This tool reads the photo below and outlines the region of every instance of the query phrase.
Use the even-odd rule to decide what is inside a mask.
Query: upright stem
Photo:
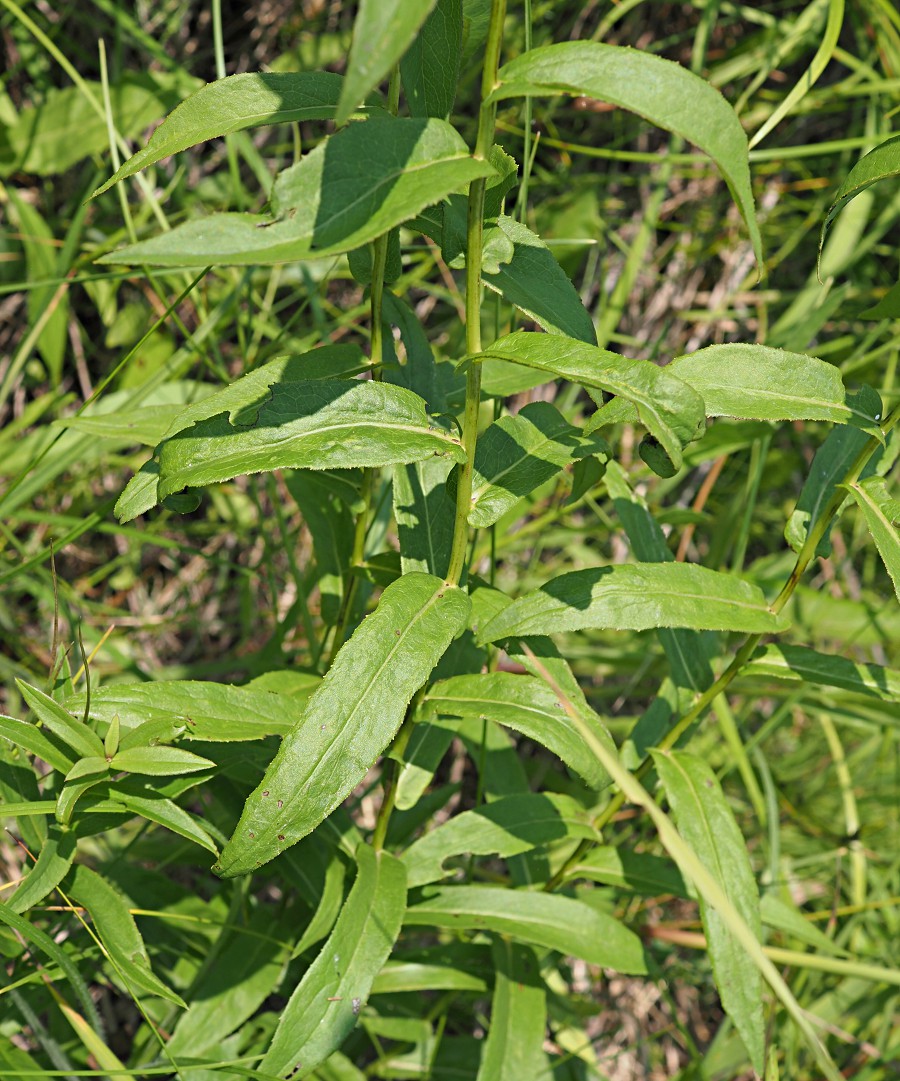
[[[470,360],[466,381],[466,394],[462,441],[467,459],[459,471],[453,540],[447,580],[455,585],[459,582],[465,566],[468,537],[468,515],[470,507],[481,390],[481,364]],[[466,260],[466,352],[471,359],[481,352],[481,279],[484,211],[486,179],[478,178],[470,183],[468,202]],[[476,159],[486,160],[493,143],[497,105],[485,102],[496,86],[506,7],[506,0],[492,0],[490,23],[483,70],[478,127],[474,155]]]

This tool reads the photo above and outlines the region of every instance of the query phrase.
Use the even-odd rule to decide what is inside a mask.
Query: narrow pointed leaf
[[[474,930],[492,931],[529,944],[540,946],[624,973],[643,974],[647,971],[641,939],[617,920],[579,901],[559,895],[483,886],[450,886],[436,891],[408,909],[403,922],[408,925],[428,926],[457,931]]]
[[[785,616],[772,614],[760,589],[736,577],[699,566],[676,563],[609,566],[576,571],[559,576],[514,602],[479,630],[479,640],[485,643],[513,636],[554,633],[595,628],[642,630],[660,627],[676,627],[756,633],[776,633],[789,626]]]
[[[344,576],[351,563],[354,530],[351,510],[334,490],[331,475],[310,470],[295,470],[286,479],[287,487],[299,507],[312,542],[315,565],[315,583],[319,588],[321,614],[326,625],[333,626],[338,618],[344,590]]]
[[[819,247],[820,255],[829,228],[836,215],[854,198],[869,187],[884,180],[900,178],[900,136],[895,136],[885,141],[861,158],[850,171],[841,185],[830,207],[822,228]]]
[[[400,546],[402,572],[422,571],[444,577],[449,567],[455,517],[455,505],[447,490],[447,479],[454,465],[445,459],[429,458],[421,461],[395,467],[393,478],[394,510]]]
[[[34,865],[21,881],[9,901],[10,910],[21,914],[46,897],[62,880],[68,872],[74,859],[77,842],[75,834],[70,831],[63,831],[54,825],[48,829],[48,834]],[[0,806],[0,810],[6,811],[4,807]]]
[[[719,168],[747,225],[758,264],[762,264],[762,253],[750,179],[747,139],[737,115],[722,95],[710,84],[674,62],[638,50],[578,40],[546,46],[526,52],[499,70],[499,85],[489,100],[500,100],[522,96],[546,96],[564,94],[592,97],[634,112],[663,129],[681,136],[706,153]]]
[[[349,59],[337,115],[338,123],[347,120],[366,95],[378,85],[405,53],[435,5],[436,0],[361,0],[355,21]]]
[[[717,882],[742,918],[758,938],[761,933],[760,905],[758,891],[743,838],[714,773],[705,761],[690,753],[653,751],[654,760],[675,816],[676,824],[684,839]],[[756,1072],[762,1073],[765,1047],[761,976],[757,965],[730,932],[716,909],[706,904],[701,894],[700,909],[716,982],[723,1005],[741,1036]]]
[[[644,896],[656,896],[662,894],[671,894],[677,897],[685,897],[689,895],[683,878],[676,865],[667,858],[636,852],[626,847],[597,846],[569,870],[567,879],[586,879],[615,887]]]
[[[886,568],[891,578],[898,600],[900,600],[900,523],[900,501],[891,495],[883,478],[875,476],[849,486],[850,491],[860,508]]]
[[[75,751],[79,757],[104,757],[103,743],[94,731],[41,691],[17,680],[17,685],[25,701],[46,728]]]
[[[258,1069],[276,1076],[306,1077],[340,1046],[355,1026],[361,1009],[368,999],[373,982],[391,952],[400,929],[406,905],[405,869],[402,863],[385,851],[376,852],[367,845],[360,845],[357,852],[358,870],[357,877],[331,934],[291,997],[282,1014],[271,1044]]]
[[[176,747],[164,746],[134,747],[121,750],[110,760],[109,765],[111,769],[152,776],[167,776],[195,772],[213,767],[214,763],[191,752]]]
[[[197,144],[220,136],[266,124],[286,123],[334,118],[343,83],[341,75],[321,72],[255,72],[238,74],[206,84],[175,108],[155,130],[146,146],[126,161],[111,178],[93,192],[92,199],[118,182],[163,159]]]
[[[219,854],[216,844],[207,832],[188,812],[171,800],[149,790],[142,794],[127,792],[116,786],[110,790],[110,799],[124,809],[162,826],[183,837],[196,843],[216,856]]]
[[[600,437],[584,438],[578,429],[569,424],[554,406],[546,402],[535,402],[527,405],[514,416],[504,416],[488,427],[477,442],[469,522],[478,529],[494,524],[500,517],[543,483],[557,475],[566,465],[587,455],[609,452],[608,445]]]
[[[429,690],[425,700],[441,715],[478,719],[485,718],[518,731],[549,749],[585,780],[592,788],[599,789],[608,784],[608,777],[587,746],[550,686],[543,679],[507,672],[495,672],[452,677],[434,684]],[[599,724],[594,723],[598,736],[611,745],[611,739]]]
[[[564,335],[596,347],[597,340],[592,318],[584,306],[573,284],[541,238],[513,218],[502,215],[497,220],[497,227],[512,245],[511,257],[501,263],[497,271],[481,275],[486,284],[549,332]]]
[[[543,1081],[551,1073],[543,1046],[547,1021],[546,990],[540,974],[540,965],[533,949],[502,939],[492,942],[492,956],[495,968],[495,980],[488,1034],[485,1041],[477,1081]]]
[[[188,266],[255,265],[318,258],[347,252],[365,245],[476,178],[490,175],[494,170],[488,162],[474,160],[461,136],[445,120],[384,117],[353,124],[322,142],[296,165],[280,173],[273,188],[271,214],[221,213],[190,221],[164,234],[103,256],[98,262],[133,265]]]
[[[427,707],[416,712],[416,724],[404,749],[395,755],[399,768],[395,784],[395,805],[398,810],[408,810],[417,803],[431,783],[435,772],[451,744],[458,726],[454,719],[441,718],[432,710]]]
[[[402,59],[400,66],[403,89],[411,115],[447,118],[455,101],[462,49],[463,27],[463,0],[438,0]]]
[[[697,436],[704,419],[703,399],[695,391],[665,369],[644,361],[635,360],[554,334],[517,332],[498,340],[479,356],[479,360],[498,359],[545,371],[552,378],[563,378],[593,390],[606,391],[634,403],[641,421],[664,448],[673,463],[680,466],[682,447]]]
[[[164,498],[188,486],[195,487],[231,479],[237,475],[281,468],[341,468],[397,464],[444,454],[457,461],[465,460],[459,437],[431,426],[421,398],[402,388],[372,381],[315,381],[272,386],[267,402],[231,423],[224,414],[202,422],[164,442],[160,450],[159,498]]]
[[[76,756],[58,745],[63,741],[49,738],[42,729],[27,721],[0,715],[0,736],[34,755],[39,757],[63,774],[67,774],[74,764]]]
[[[755,655],[742,671],[742,676],[754,676],[833,687],[886,700],[900,701],[900,671],[873,664],[858,663],[847,657],[823,653],[801,646],[778,643],[771,643]]]
[[[528,794],[506,797],[458,815],[427,833],[404,852],[402,859],[407,868],[409,888],[420,886],[445,878],[450,872],[443,866],[446,860],[463,854],[494,855],[505,858],[569,838],[597,839],[598,835],[590,823],[590,814],[574,800],[560,794]]]
[[[455,637],[465,628],[469,605],[466,593],[430,575],[414,573],[400,577],[385,590],[375,612],[368,616],[341,650],[298,724],[289,732],[260,784],[246,802],[241,818],[215,869],[226,878],[246,873],[270,860],[311,831],[356,787],[399,729],[409,702]]]

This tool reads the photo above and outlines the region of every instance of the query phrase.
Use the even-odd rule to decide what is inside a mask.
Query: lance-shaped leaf
[[[682,563],[607,566],[571,572],[551,580],[511,604],[479,630],[479,640],[484,643],[515,636],[593,629],[645,630],[660,627],[676,627],[756,633],[776,633],[790,625],[784,616],[772,614],[760,589],[732,575]]]
[[[662,894],[670,894],[680,897],[688,897],[688,891],[682,876],[677,867],[667,858],[636,852],[626,847],[596,846],[579,861],[568,869],[567,879],[588,879],[645,896],[656,896]]]
[[[200,771],[213,767],[214,763],[207,759],[177,747],[161,746],[149,746],[145,747],[132,747],[121,750],[108,761],[111,769],[152,776],[171,776]]]
[[[686,752],[654,752],[653,757],[673,811],[678,829],[745,922],[758,937],[761,933],[759,895],[744,840],[713,771],[704,760]],[[746,952],[728,929],[717,910],[706,904],[701,894],[700,909],[716,982],[723,1005],[741,1036],[756,1072],[762,1074],[764,1054],[764,1025],[762,1009],[762,979],[756,963]]]
[[[453,465],[445,459],[430,458],[395,468],[393,478],[393,498],[403,572],[422,571],[442,576],[447,573],[451,553],[456,507],[447,490],[447,479]]]
[[[40,728],[30,722],[0,715],[0,736],[17,746],[39,757],[63,774],[67,774],[74,764],[77,756],[63,746],[63,742],[52,734],[48,735]]]
[[[405,869],[402,863],[385,851],[377,852],[363,843],[357,851],[358,874],[331,934],[284,1008],[271,1044],[258,1069],[270,1075],[300,1079],[307,1076],[342,1044],[355,1025],[362,1006],[366,1003],[374,980],[390,954],[399,933],[406,905]]]
[[[435,5],[436,0],[361,0],[355,21],[349,59],[337,116],[338,123],[347,120],[360,102],[389,72],[405,53]]]
[[[482,528],[493,524],[525,496],[553,477],[574,460],[593,454],[608,454],[609,448],[603,439],[582,437],[581,432],[567,422],[558,409],[546,401],[527,404],[516,416],[503,416],[487,428],[477,442],[469,522],[475,527]]]
[[[883,478],[875,476],[847,486],[860,508],[894,586],[895,592],[900,601],[900,530],[897,525],[900,520],[900,501],[891,495]]]
[[[756,218],[750,179],[747,137],[736,114],[722,95],[707,82],[672,61],[629,48],[577,40],[530,50],[500,69],[498,86],[488,100],[566,94],[595,98],[634,112],[661,128],[685,138],[707,154],[719,168],[747,225],[758,264],[762,262],[761,240]]]
[[[116,183],[163,159],[197,144],[224,135],[262,125],[334,118],[344,79],[335,73],[321,72],[256,72],[237,74],[206,84],[176,107],[155,130],[146,146],[126,161],[111,178],[93,192],[92,198],[104,192]]]
[[[413,573],[401,577],[385,589],[376,611],[367,617],[343,647],[296,727],[285,737],[279,751],[256,790],[248,798],[235,832],[214,869],[227,878],[246,873],[270,860],[311,831],[356,787],[399,729],[413,694],[420,688],[451,642],[465,627],[470,602],[463,591],[429,574]]]
[[[409,888],[440,880],[450,873],[444,866],[446,860],[463,854],[496,855],[505,858],[569,838],[598,839],[598,834],[590,823],[590,814],[572,798],[556,793],[530,793],[502,798],[455,816],[445,823],[427,833],[408,848],[402,858],[407,870]]]
[[[871,664],[858,663],[847,657],[823,653],[801,646],[772,642],[755,655],[742,671],[742,676],[754,676],[833,687],[886,700],[900,701],[900,671]]]
[[[559,335],[520,331],[499,339],[480,355],[479,360],[496,359],[510,361],[546,372],[550,378],[563,378],[588,388],[614,394],[634,403],[641,421],[664,448],[674,465],[680,466],[682,447],[697,436],[704,419],[703,399],[695,391],[665,369],[644,361],[635,360]]]
[[[304,699],[291,696],[204,681],[155,681],[106,686],[92,692],[90,712],[93,718],[109,723],[118,715],[120,719],[122,747],[143,745],[136,735],[141,724],[169,725],[174,733],[184,738],[213,742],[256,740],[272,734],[284,734],[303,715]],[[74,709],[83,709],[83,695],[67,699],[67,705]]]
[[[444,454],[461,463],[465,458],[459,437],[431,425],[421,398],[403,388],[373,381],[318,381],[274,385],[263,403],[230,421],[224,414],[199,423],[163,443],[159,451],[159,498],[163,499],[187,486],[196,487],[231,479],[238,475],[285,467],[319,469],[393,465]]]
[[[541,1081],[552,1074],[543,1047],[547,1018],[546,990],[540,974],[540,965],[533,949],[500,938],[492,943],[492,956],[495,967],[495,980],[488,1034],[484,1044],[477,1081]]]
[[[461,0],[437,0],[431,13],[425,21],[400,63],[403,88],[411,115],[447,118],[455,101],[462,49],[463,29],[463,5]]]
[[[549,247],[534,233],[515,219],[502,215],[497,220],[497,228],[512,246],[510,258],[501,262],[495,272],[481,274],[485,283],[549,332],[568,336],[595,346],[597,339],[591,316],[584,306],[574,286],[555,258]]]
[[[819,246],[820,257],[827,232],[833,220],[845,205],[870,186],[884,180],[900,177],[900,136],[895,136],[885,141],[861,158],[848,174],[841,185],[830,207],[822,228]]]
[[[123,809],[156,823],[199,845],[218,857],[218,850],[214,841],[203,827],[185,810],[173,801],[164,797],[148,787],[141,792],[128,791],[123,783],[110,787],[109,804],[105,809]]]
[[[99,262],[169,266],[255,265],[324,257],[350,251],[370,242],[476,178],[490,175],[494,170],[488,162],[474,160],[460,134],[444,120],[382,117],[351,125],[323,141],[297,164],[280,173],[273,188],[270,214],[224,213],[193,220],[161,235],[102,257]]]
[[[493,672],[458,676],[440,681],[430,688],[425,699],[440,715],[493,721],[518,731],[549,749],[583,778],[588,785],[599,790],[608,783],[608,777],[589,749],[548,683],[539,678],[507,672]],[[611,738],[594,715],[589,722],[596,735],[612,749]]]
[[[320,613],[327,626],[333,626],[337,621],[344,592],[344,575],[351,562],[354,535],[353,516],[348,505],[334,489],[333,474],[308,470],[298,470],[290,473],[286,479],[287,487],[299,507],[311,539],[315,561],[315,582],[318,586],[320,598]]]
[[[550,949],[625,973],[642,974],[648,970],[640,938],[616,919],[582,902],[561,895],[485,886],[451,886],[439,889],[408,909],[403,922],[408,925],[429,926],[452,930],[485,930],[508,936],[516,940]]]
[[[46,694],[17,679],[17,685],[25,701],[46,729],[76,752],[79,757],[88,758],[105,756],[103,743],[94,731],[75,717]]]
[[[186,1003],[160,980],[152,970],[143,939],[128,908],[125,898],[101,875],[80,864],[75,868],[66,884],[66,893],[90,912],[94,927],[116,971],[123,980],[129,992],[143,991],[163,998],[183,1008],[187,1007]]]
[[[17,913],[23,913],[47,896],[64,878],[73,862],[77,843],[77,836],[72,831],[61,831],[57,826],[51,826],[34,865],[20,882],[9,902],[10,909]],[[8,813],[6,806],[0,805],[4,813]]]

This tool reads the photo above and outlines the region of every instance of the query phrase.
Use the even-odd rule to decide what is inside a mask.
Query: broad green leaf
[[[14,930],[27,942],[49,958],[57,965],[68,980],[82,1007],[83,1014],[96,1031],[103,1031],[103,1026],[87,985],[72,959],[68,950],[61,947],[48,935],[0,900],[0,922]]]
[[[10,910],[21,914],[43,899],[60,883],[67,873],[74,859],[77,842],[75,834],[70,831],[63,831],[52,825],[34,865],[21,881],[9,901]],[[0,804],[0,811],[6,810]]]
[[[302,838],[331,813],[356,786],[399,729],[413,694],[420,688],[455,636],[465,628],[469,605],[465,592],[429,575],[413,573],[401,577],[385,589],[375,612],[368,616],[341,649],[321,685],[310,700],[303,717],[288,734],[260,784],[247,800],[238,824],[215,869],[226,878],[250,872]]]
[[[30,722],[0,715],[0,736],[17,746],[42,759],[65,776],[75,763],[75,756],[60,745],[63,741],[50,737],[40,728]]]
[[[889,493],[885,480],[877,475],[848,486],[862,512],[869,530],[893,583],[895,592],[900,600],[900,521],[900,501]]]
[[[179,1017],[166,1047],[171,1056],[198,1056],[244,1023],[276,988],[283,969],[286,952],[285,946],[276,937],[281,929],[267,906],[260,906],[245,923],[236,923],[217,941],[215,964],[204,969],[191,989],[191,1000],[188,1010]]]
[[[344,575],[351,562],[354,526],[351,512],[345,501],[334,491],[330,475],[309,470],[298,470],[290,473],[286,480],[288,489],[298,505],[311,538],[315,563],[315,582],[319,589],[321,614],[326,625],[333,626],[338,618],[344,591]]]
[[[449,964],[431,964],[419,961],[389,960],[374,981],[371,991],[371,995],[446,990],[483,993],[489,989],[485,978],[472,972],[469,968],[454,967]]]
[[[409,888],[437,881],[452,873],[443,866],[446,860],[463,854],[496,855],[505,858],[569,838],[597,839],[598,835],[590,823],[590,814],[579,804],[569,797],[554,793],[521,795],[506,797],[455,816],[414,842],[404,853],[402,859],[407,869]]]
[[[369,92],[374,89],[400,60],[435,6],[436,0],[361,0],[355,20],[349,59],[337,114],[338,123],[346,121]]]
[[[295,1078],[306,1077],[333,1052],[338,1049],[354,1027],[361,1009],[367,1000],[374,980],[391,952],[400,929],[406,905],[405,869],[402,863],[385,851],[377,852],[363,843],[357,851],[358,874],[331,935],[295,990],[283,1012],[270,1046],[258,1069],[279,1076],[292,1071]]]
[[[101,194],[116,183],[163,159],[202,142],[231,133],[262,125],[334,118],[343,83],[341,75],[321,71],[317,72],[255,72],[238,74],[206,84],[177,106],[154,131],[146,146],[126,161],[111,178],[93,192],[92,198]]]
[[[97,757],[90,757],[79,759],[67,774],[65,780],[67,784],[92,778],[103,778],[109,773],[110,765],[105,755]]]
[[[822,653],[806,647],[779,643],[771,643],[758,652],[742,670],[742,676],[755,676],[834,687],[860,694],[891,700],[900,701],[900,672],[873,664],[857,663],[848,657]]]
[[[661,894],[671,894],[677,897],[688,897],[688,892],[681,874],[676,865],[666,858],[636,852],[624,845],[619,848],[608,846],[596,846],[568,870],[567,879],[586,879],[646,896],[657,896]]]
[[[393,474],[393,498],[403,572],[422,571],[440,576],[446,575],[449,565],[455,517],[455,504],[447,490],[447,478],[454,464],[439,458],[429,458],[421,461],[395,467]]]
[[[492,944],[492,956],[495,967],[495,980],[488,1034],[485,1040],[477,1081],[544,1081],[551,1072],[543,1046],[547,1021],[546,991],[540,972],[540,965],[533,949],[504,939],[496,939]]]
[[[319,381],[272,385],[267,401],[230,422],[224,414],[203,421],[165,441],[159,451],[160,475],[157,495],[162,499],[187,487],[196,487],[231,479],[237,475],[281,468],[346,468],[404,463],[444,454],[459,462],[465,460],[460,438],[431,425],[421,398],[399,387],[373,381]]]
[[[16,683],[25,701],[43,725],[58,738],[74,750],[79,757],[98,757],[103,758],[105,753],[102,742],[93,730],[76,718],[47,695],[17,679]]]
[[[386,117],[355,123],[323,141],[295,165],[280,173],[273,186],[270,215],[239,213],[214,214],[188,222],[168,232],[101,257],[100,262],[133,265],[186,266],[257,265],[324,257],[350,251],[370,242],[476,178],[490,175],[494,169],[487,162],[474,160],[461,136],[444,120]]]
[[[21,109],[13,125],[0,131],[0,176],[5,177],[18,172],[47,176],[66,172],[76,163],[87,156],[107,152],[109,145],[109,132],[102,108],[103,92],[100,83],[88,82],[84,85],[100,108],[94,109],[81,88],[74,86],[50,90],[42,103]],[[136,137],[180,100],[186,87],[196,84],[181,73],[176,84],[169,76],[126,72],[119,75],[110,87],[112,114],[116,131],[126,138]]]
[[[848,425],[837,425],[828,435],[816,452],[795,509],[792,513],[785,528],[785,537],[792,549],[799,552],[812,529],[816,527],[837,492],[837,485],[841,483],[867,442],[867,436],[863,431]],[[881,401],[876,391],[864,386],[854,398],[865,411],[878,412]],[[830,526],[817,547],[817,555],[827,557],[831,553]]]
[[[509,672],[495,672],[458,676],[438,682],[430,688],[425,699],[440,715],[489,720],[513,729],[546,747],[583,778],[588,785],[599,790],[608,783],[607,775],[588,748],[551,687],[543,679]],[[610,737],[595,720],[593,726],[598,736],[611,745]]]
[[[185,810],[173,801],[150,789],[140,793],[125,791],[122,785],[115,785],[110,790],[109,795],[111,802],[134,814],[156,823],[187,839],[196,843],[217,857],[218,850],[214,841],[203,827]]]
[[[674,62],[638,50],[584,41],[575,41],[541,47],[527,52],[500,68],[499,85],[488,100],[496,101],[516,97],[546,96],[564,94],[591,97],[637,113],[655,125],[680,136],[704,151],[719,168],[747,225],[758,264],[762,264],[761,240],[756,219],[750,176],[747,139],[738,117],[723,96],[710,84]]]
[[[480,529],[493,524],[524,497],[555,476],[568,464],[587,455],[609,453],[609,446],[600,437],[586,438],[549,402],[534,402],[525,406],[514,416],[504,416],[488,427],[477,442],[469,523]]]
[[[408,909],[403,922],[408,925],[427,926],[458,931],[477,930],[490,931],[530,944],[540,946],[624,973],[643,974],[648,970],[640,938],[617,920],[582,902],[560,895],[486,886],[451,886],[439,889]]]
[[[515,219],[502,215],[497,220],[497,227],[511,245],[511,257],[500,264],[495,272],[481,274],[485,283],[549,332],[564,335],[596,347],[597,340],[592,318],[584,306],[574,286],[542,239]]]
[[[879,145],[860,159],[847,175],[832,202],[822,227],[819,245],[820,258],[827,232],[833,220],[846,204],[869,187],[884,180],[900,177],[900,136],[894,136]]]
[[[601,566],[564,574],[523,596],[479,629],[479,640],[484,643],[520,635],[545,634],[594,628],[640,630],[662,627],[680,627],[753,633],[777,633],[790,625],[785,616],[771,613],[760,589],[734,576],[699,566],[677,563]]]
[[[503,360],[538,369],[555,378],[564,378],[588,388],[615,394],[635,404],[641,421],[660,442],[675,465],[680,465],[682,447],[697,436],[703,423],[704,414],[702,397],[665,369],[644,361],[635,360],[557,335],[520,331],[500,339],[479,355],[478,360]]]
[[[121,750],[109,761],[110,769],[154,776],[166,776],[201,771],[214,766],[213,762],[180,748],[167,746],[154,746],[150,747],[134,747]]]
[[[463,26],[463,0],[438,0],[400,62],[403,89],[411,116],[430,116],[446,119],[452,109],[456,95],[462,48]]]
[[[161,997],[178,1006],[186,1009],[186,1004],[179,995],[169,989],[152,971],[146,948],[123,895],[103,876],[82,865],[77,865],[65,887],[67,895],[88,910],[95,930],[107,953],[114,969],[120,976],[129,992],[146,992]]]
[[[761,934],[760,901],[745,842],[713,771],[703,759],[684,751],[652,751],[654,761],[682,836],[716,881],[741,917],[758,938]],[[716,908],[707,904],[701,894],[700,907],[710,958],[723,1006],[740,1034],[755,1070],[762,1074],[765,1046],[761,975],[757,965],[730,932]]]

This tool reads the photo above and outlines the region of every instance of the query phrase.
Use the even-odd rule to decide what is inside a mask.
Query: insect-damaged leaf
[[[310,832],[355,788],[400,727],[409,701],[431,672],[455,636],[465,628],[469,606],[467,594],[428,574],[413,573],[401,577],[385,589],[376,611],[367,617],[342,649],[296,727],[287,736],[257,789],[249,796],[236,829],[214,870],[226,878],[246,873],[268,861]]]

